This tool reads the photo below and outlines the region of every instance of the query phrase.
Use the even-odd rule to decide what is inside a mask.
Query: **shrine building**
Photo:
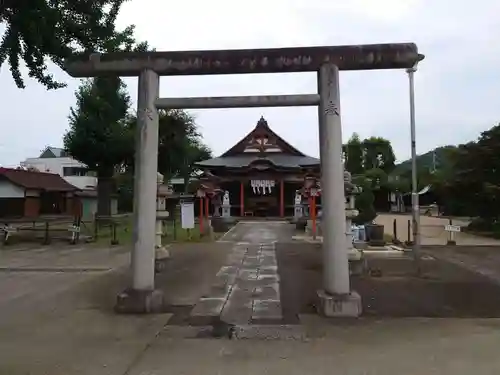
[[[219,188],[228,192],[231,208],[231,216],[251,216],[284,217],[293,216],[296,192],[303,188],[306,176],[319,176],[320,166],[320,159],[305,155],[288,143],[271,129],[265,119],[261,117],[255,128],[235,145],[218,157],[196,163],[196,166],[202,170],[204,174],[212,176]]]

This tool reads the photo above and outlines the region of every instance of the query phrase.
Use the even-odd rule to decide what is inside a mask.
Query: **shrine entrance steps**
[[[282,312],[280,293],[280,280],[276,255],[276,242],[281,241],[290,241],[293,230],[292,226],[284,221],[243,222],[238,223],[229,233],[233,244],[232,249],[225,262],[216,275],[216,279],[209,293],[201,297],[190,313],[189,322],[190,326],[213,327],[213,334],[230,335],[236,330],[242,331],[250,326],[282,326],[286,325]]]

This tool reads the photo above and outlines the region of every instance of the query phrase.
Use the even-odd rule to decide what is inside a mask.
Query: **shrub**
[[[359,215],[352,222],[357,225],[362,225],[373,221],[376,216],[376,212],[373,204],[374,200],[374,196],[371,189],[364,189],[361,194],[357,195],[355,199],[356,199],[355,204],[356,208],[359,212]]]

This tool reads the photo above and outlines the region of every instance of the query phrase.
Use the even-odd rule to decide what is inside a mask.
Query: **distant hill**
[[[428,170],[433,170],[434,167],[437,170],[446,168],[447,166],[451,164],[450,157],[450,151],[455,149],[457,147],[449,145],[450,146],[439,147],[426,153],[417,156],[417,165],[419,170],[427,169]],[[412,167],[411,159],[409,159],[397,164],[395,168],[391,174],[396,176],[406,174],[410,172]]]

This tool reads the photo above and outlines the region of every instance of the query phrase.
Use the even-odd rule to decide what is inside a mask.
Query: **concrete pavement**
[[[12,249],[0,252],[0,331],[0,374],[64,375],[81,374],[98,375],[209,374],[337,374],[350,375],[369,374],[462,375],[474,373],[485,375],[500,373],[497,345],[500,340],[500,319],[385,319],[363,318],[355,320],[326,320],[315,315],[300,315],[301,336],[284,334],[281,330],[273,337],[280,340],[236,340],[201,338],[188,326],[174,326],[169,322],[175,315],[175,307],[190,306],[212,290],[210,286],[217,282],[216,273],[225,266],[236,245],[260,249],[262,237],[269,243],[286,240],[289,235],[287,224],[261,224],[244,224],[232,230],[235,242],[191,244],[171,248],[172,260],[165,273],[158,276],[157,283],[174,309],[163,314],[143,316],[123,316],[112,313],[115,295],[128,283],[128,249],[77,250],[69,248],[16,251]],[[246,266],[257,267],[252,258]]]
[[[422,245],[446,245],[448,238],[448,232],[445,231],[445,227],[449,222],[448,218],[438,217],[431,217],[420,214],[421,236],[421,241]],[[380,213],[375,220],[376,223],[384,226],[384,230],[386,234],[393,235],[393,225],[395,219],[396,221],[398,239],[405,242],[408,238],[408,221],[411,221],[411,214],[402,214]],[[500,246],[500,240],[484,237],[476,236],[468,233],[460,232],[455,235],[455,240],[457,245],[472,246]],[[452,224],[463,226],[469,224],[463,220],[458,219],[454,219]],[[412,233],[410,233],[410,239],[413,239]]]
[[[157,285],[164,291],[166,300],[169,305],[166,313],[146,316],[124,316],[114,314],[113,308],[116,297],[129,283],[128,266],[131,252],[126,248],[99,248],[88,246],[83,249],[71,246],[37,247],[24,248],[10,247],[2,249],[0,255],[0,374],[124,374],[167,324],[176,308],[193,305],[210,285],[227,254],[227,245],[221,244],[211,248],[212,244],[200,243],[198,244],[176,245],[171,248],[172,260],[167,265],[165,272],[157,277]]]
[[[398,375],[402,374],[423,375],[466,375],[475,374],[488,375],[499,374],[500,368],[497,346],[500,335],[500,321],[494,320],[416,319],[362,320],[352,323],[325,324],[324,320],[314,317],[308,322],[309,338],[305,340],[229,340],[175,339],[161,334],[144,353],[127,374],[133,375],[180,374],[204,374],[208,375],[253,374],[293,375],[312,374],[316,375],[329,374],[356,375],[366,374],[375,375]]]

